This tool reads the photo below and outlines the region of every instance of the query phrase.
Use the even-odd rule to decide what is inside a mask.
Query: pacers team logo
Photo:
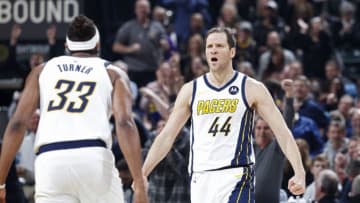
[[[231,95],[235,95],[239,92],[239,88],[236,86],[232,86],[229,88],[229,92]]]

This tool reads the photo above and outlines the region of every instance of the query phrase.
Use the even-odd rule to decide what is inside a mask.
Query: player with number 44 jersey
[[[192,149],[197,153],[191,153],[190,171],[199,171],[214,170],[226,167],[235,167],[252,165],[255,161],[252,145],[252,130],[253,110],[248,105],[245,96],[245,87],[244,87],[247,76],[239,72],[234,72],[234,74],[228,83],[221,87],[216,87],[208,82],[207,74],[195,80],[193,88],[192,115],[192,126],[191,133],[195,136],[192,136]]]

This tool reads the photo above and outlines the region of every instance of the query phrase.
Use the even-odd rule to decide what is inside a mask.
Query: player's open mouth
[[[217,62],[218,60],[219,59],[215,57],[211,57],[210,61],[211,59],[211,62]]]

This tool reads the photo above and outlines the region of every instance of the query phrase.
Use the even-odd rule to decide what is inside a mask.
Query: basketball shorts
[[[194,172],[191,178],[191,203],[196,203],[255,203],[254,196],[254,169],[251,167],[240,167],[238,168],[232,168],[219,170],[199,172]]]
[[[123,203],[124,201],[121,179],[119,177],[118,172],[114,164],[114,157],[109,149],[101,147],[87,147],[82,148],[51,151],[38,155],[35,161],[35,179],[36,183],[35,190],[35,201],[39,203]]]

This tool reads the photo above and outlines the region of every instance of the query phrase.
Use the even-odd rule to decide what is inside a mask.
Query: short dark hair
[[[210,34],[217,33],[225,33],[226,37],[227,37],[227,41],[230,48],[235,48],[236,46],[236,40],[234,34],[235,33],[232,29],[225,27],[213,27],[215,28],[211,28],[207,33],[205,38],[205,42]]]
[[[78,42],[90,40],[96,33],[96,27],[94,22],[90,19],[84,15],[79,15],[74,18],[69,27],[67,33],[67,37],[72,41]],[[71,53],[80,52],[87,52],[92,54],[96,54],[97,53],[97,49],[95,48],[91,50],[77,51],[70,51]]]
[[[96,34],[95,25],[93,21],[87,17],[83,15],[78,15],[80,16],[75,17],[71,23],[68,29],[67,33],[67,37],[72,41],[85,41],[89,40]]]

